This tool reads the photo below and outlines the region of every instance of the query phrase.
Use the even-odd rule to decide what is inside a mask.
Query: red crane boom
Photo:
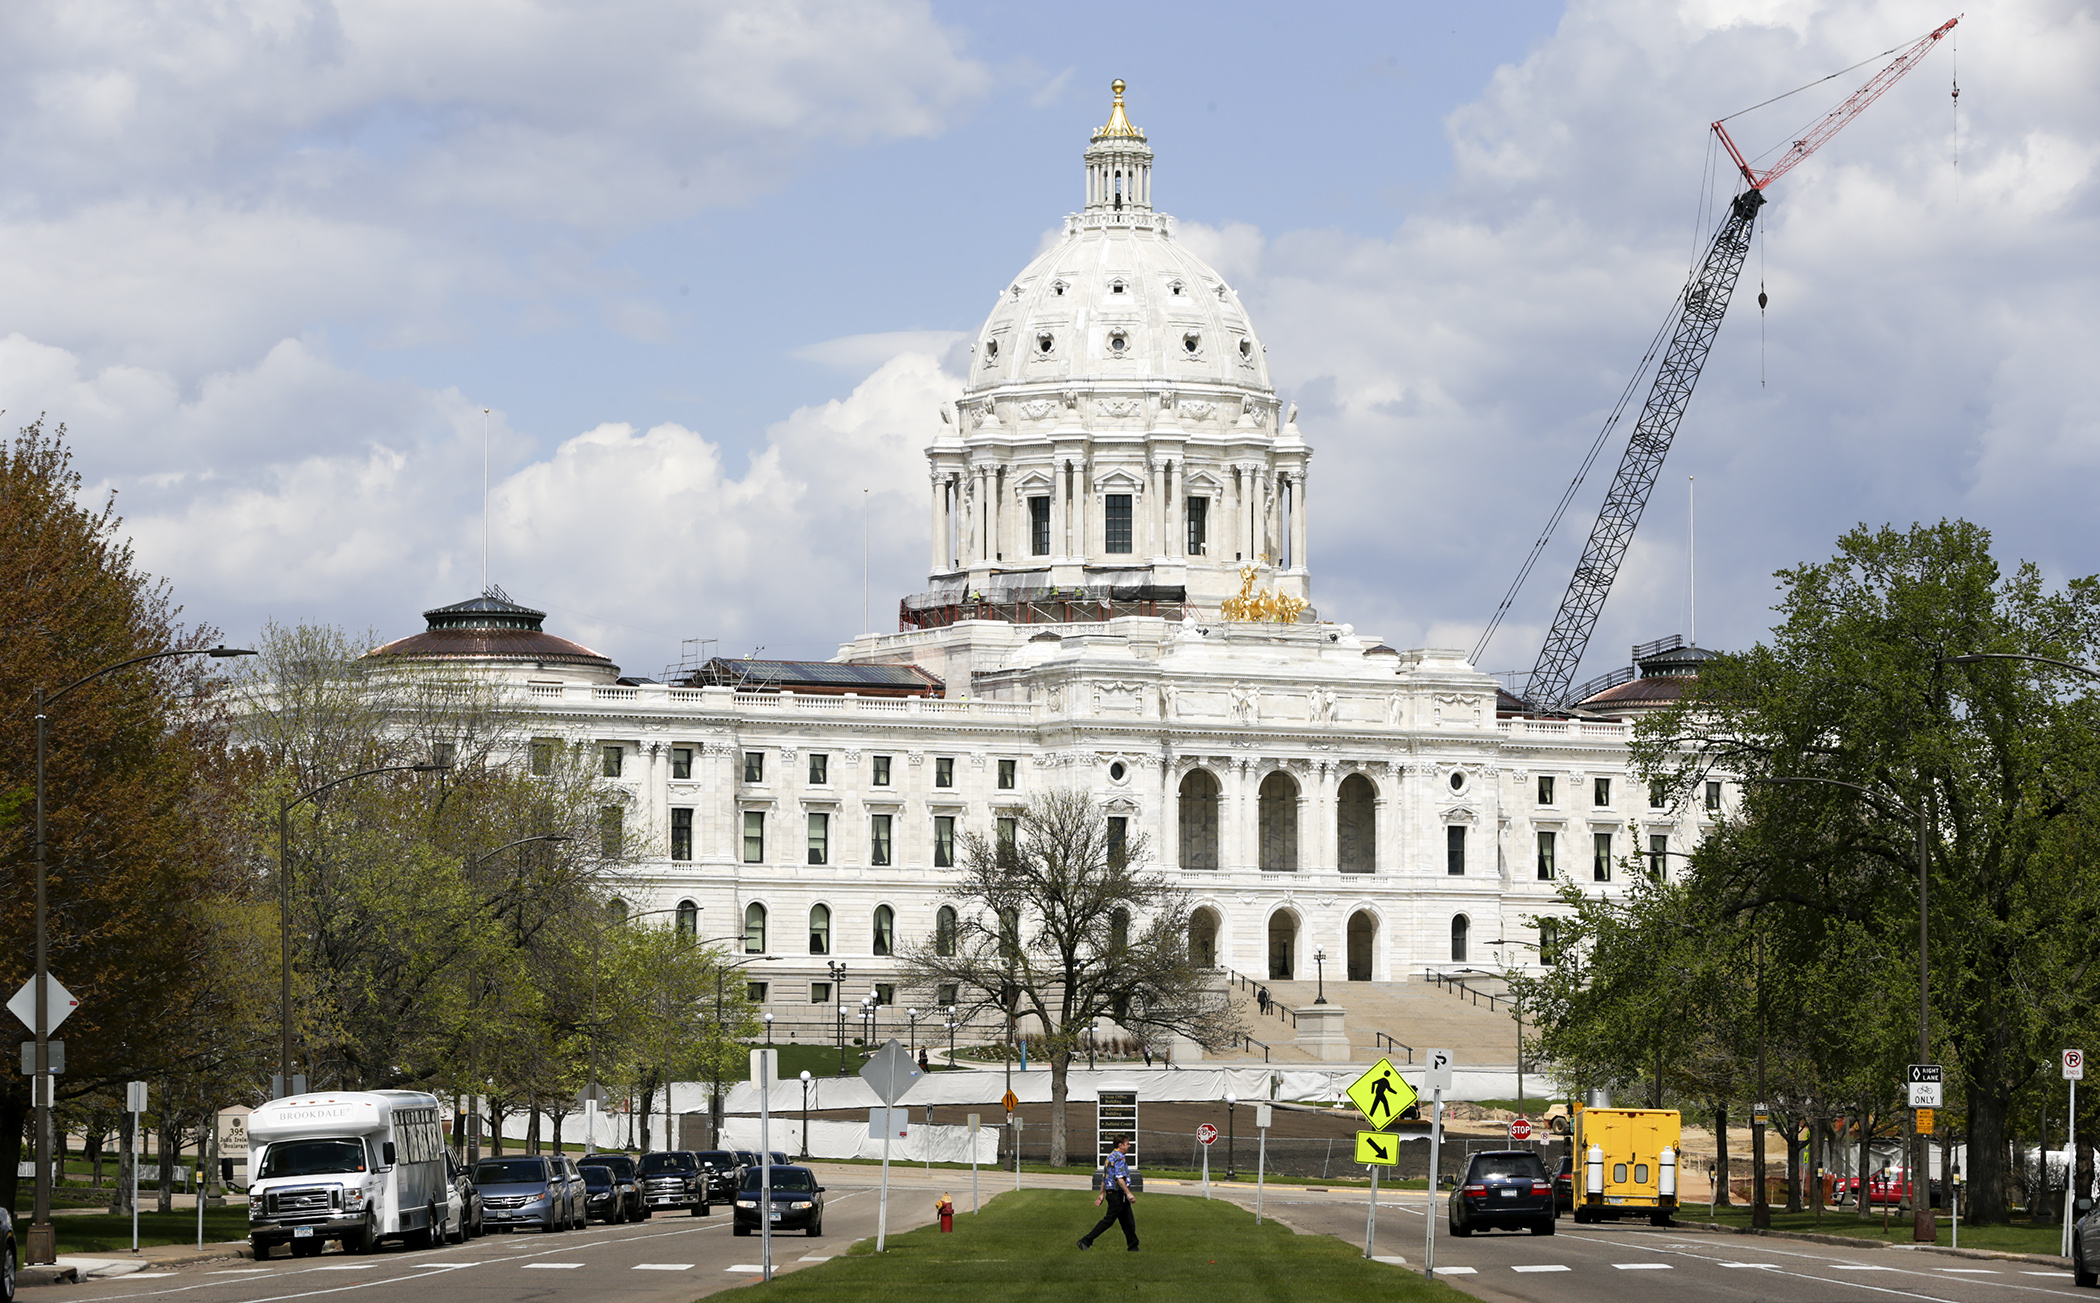
[[[1806,159],[1883,94],[1927,56],[1935,44],[1957,25],[1961,18],[1957,15],[1916,42],[1845,101],[1833,109],[1802,138],[1793,142],[1779,163],[1762,173],[1755,171],[1743,157],[1725,129],[1725,118],[1711,124],[1749,186],[1759,191]]]

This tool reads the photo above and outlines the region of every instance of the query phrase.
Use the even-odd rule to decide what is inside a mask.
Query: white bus
[[[446,1164],[438,1100],[430,1094],[406,1091],[319,1092],[270,1101],[249,1116],[249,1236],[257,1259],[266,1258],[277,1245],[288,1244],[294,1257],[318,1255],[328,1240],[338,1240],[346,1252],[364,1253],[382,1239],[401,1239],[415,1248],[464,1238],[465,1220]]]

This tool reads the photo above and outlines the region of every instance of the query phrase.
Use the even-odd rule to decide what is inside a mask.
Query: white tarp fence
[[[972,1142],[967,1126],[942,1124],[932,1127],[914,1119],[905,1137],[891,1139],[890,1161],[904,1163],[942,1162],[963,1164],[972,1161]],[[866,1119],[855,1122],[810,1121],[808,1154],[817,1159],[881,1159],[884,1141],[872,1135]],[[725,1119],[722,1134],[725,1148],[760,1150],[760,1120],[754,1116],[733,1116]],[[786,1152],[792,1160],[802,1152],[802,1124],[799,1118],[785,1119],[777,1115],[771,1121],[769,1136],[772,1150]],[[997,1165],[998,1130],[988,1124],[978,1132],[974,1143],[976,1162],[986,1166]]]
[[[1100,1090],[1136,1090],[1142,1102],[1222,1101],[1228,1092],[1247,1102],[1270,1099],[1330,1103],[1365,1070],[1363,1065],[1334,1069],[1154,1069],[1070,1070],[1068,1084],[1069,1103],[1094,1103]],[[1007,1087],[1008,1076],[998,1070],[926,1073],[900,1103],[913,1106],[981,1104],[996,1108]],[[867,1083],[856,1076],[812,1078],[807,1103],[811,1110],[864,1109],[881,1104]],[[1455,1070],[1450,1100],[1513,1098],[1517,1093],[1514,1069]],[[1048,1069],[1032,1069],[1011,1074],[1012,1091],[1022,1103],[1048,1103],[1052,1092]],[[803,1087],[798,1078],[778,1082],[770,1093],[770,1107],[776,1116],[803,1107]],[[754,1115],[760,1110],[758,1088],[745,1082],[729,1091],[727,1112]],[[1549,1093],[1550,1081],[1536,1074],[1526,1074],[1526,1090],[1533,1098]],[[1419,1088],[1421,1067],[1400,1066],[1401,1075]]]

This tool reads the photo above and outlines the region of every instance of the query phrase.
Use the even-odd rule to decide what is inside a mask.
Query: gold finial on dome
[[[1123,100],[1125,82],[1119,78],[1112,83],[1114,98],[1111,114],[1108,122],[1096,131],[1092,137],[1094,141],[1117,138],[1127,138],[1144,141],[1145,137],[1142,131],[1131,124],[1126,115]]]

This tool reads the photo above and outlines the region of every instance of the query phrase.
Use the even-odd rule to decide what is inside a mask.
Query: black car
[[[637,1158],[630,1154],[594,1152],[585,1155],[579,1162],[605,1166],[617,1175],[634,1186],[638,1220],[647,1220],[651,1215],[644,1193],[644,1186]]]
[[[643,1212],[639,1190],[632,1178],[623,1177],[611,1167],[587,1160],[578,1165],[584,1180],[586,1220],[594,1217],[609,1224],[642,1220]]]
[[[0,1206],[0,1303],[15,1303],[17,1270],[19,1259],[13,1218],[8,1209]]]
[[[698,1157],[692,1151],[659,1151],[643,1155],[638,1165],[645,1203],[650,1210],[687,1208],[694,1217],[711,1215],[711,1193]]]
[[[1555,1216],[1563,1212],[1572,1213],[1574,1207],[1573,1188],[1573,1165],[1572,1156],[1564,1155],[1560,1158],[1552,1180]]]
[[[724,1150],[696,1151],[694,1156],[707,1173],[710,1201],[727,1203],[732,1201],[740,1184],[745,1165],[736,1152]]]
[[[2100,1285],[2100,1270],[2091,1264],[2100,1263],[2100,1211],[2091,1199],[2079,1198],[2074,1205],[2078,1219],[2074,1224],[2072,1236],[2072,1260],[2074,1285],[2083,1288],[2093,1288]],[[1963,1189],[1964,1202],[1968,1192]]]
[[[819,1237],[822,1233],[824,1187],[818,1183],[811,1168],[792,1165],[775,1165],[770,1168],[771,1220],[774,1231],[803,1230],[808,1237]],[[733,1216],[733,1235],[748,1236],[760,1227],[763,1169],[754,1167],[745,1173],[742,1186],[737,1193]]]
[[[476,1238],[485,1234],[485,1210],[482,1197],[470,1169],[448,1148],[445,1158],[451,1183],[459,1195],[461,1211],[461,1224],[466,1238]]]
[[[1538,1155],[1531,1150],[1483,1151],[1472,1155],[1464,1178],[1447,1199],[1449,1232],[1456,1237],[1469,1236],[1473,1231],[1498,1228],[1527,1229],[1534,1235],[1552,1235],[1555,1230],[1554,1196],[1545,1166]]]

